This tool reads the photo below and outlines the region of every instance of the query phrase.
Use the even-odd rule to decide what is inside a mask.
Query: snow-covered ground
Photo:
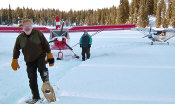
[[[81,61],[81,59],[73,59],[70,57],[66,57],[65,60],[60,61],[56,61],[54,67],[49,67],[50,81],[54,88],[56,95],[58,101],[52,104],[174,104],[175,102],[175,57],[175,39],[170,40],[170,45],[159,43],[151,46],[149,40],[145,38],[141,38],[143,35],[137,32],[131,31],[110,31],[108,32],[103,32],[93,37],[93,44],[91,50],[91,59],[84,62]],[[32,97],[29,89],[25,63],[22,54],[19,59],[20,70],[14,72],[11,68],[12,53],[15,40],[18,34],[10,34],[0,33],[0,100],[0,104],[25,104],[25,100]],[[70,45],[72,46],[78,42],[80,37],[83,33],[70,33],[71,39]],[[81,50],[78,46],[74,48],[75,53],[81,56]],[[38,75],[39,90],[41,88],[42,82]],[[57,56],[57,51],[52,51],[56,59]],[[49,38],[49,34],[45,34],[46,37]],[[66,51],[65,54],[72,54]],[[40,90],[41,98],[43,95]],[[44,104],[48,104],[45,101]]]

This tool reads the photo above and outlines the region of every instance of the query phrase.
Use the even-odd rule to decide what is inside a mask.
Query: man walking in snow
[[[89,59],[90,57],[90,50],[92,43],[92,37],[89,35],[87,30],[84,30],[84,34],[81,36],[80,41],[80,46],[82,49],[82,61],[85,61],[85,59]],[[85,56],[86,54],[86,58]]]
[[[46,39],[41,31],[32,28],[33,21],[30,19],[24,19],[22,23],[23,30],[24,32],[22,33],[17,37],[15,45],[13,51],[13,59],[11,65],[12,69],[15,71],[20,67],[18,64],[18,60],[20,53],[20,49],[22,49],[22,54],[23,52],[25,62],[26,62],[28,78],[29,78],[29,85],[33,96],[31,100],[31,103],[34,103],[41,99],[40,98],[38,87],[37,78],[37,68],[43,82],[43,83],[45,82],[49,83],[49,75],[48,70],[46,67],[45,58],[47,55],[47,60],[46,60],[49,64],[49,66],[53,66],[54,64],[54,59],[50,49],[48,41]]]

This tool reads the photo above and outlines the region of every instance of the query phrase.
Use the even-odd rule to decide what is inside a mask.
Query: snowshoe
[[[55,93],[53,88],[50,84],[49,82],[44,82],[41,89],[44,95],[48,102],[55,102],[56,100]]]

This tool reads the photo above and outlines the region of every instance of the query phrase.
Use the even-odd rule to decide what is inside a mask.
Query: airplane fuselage
[[[155,41],[160,42],[165,42],[170,39],[174,37],[175,35],[175,33],[173,32],[161,32],[157,33],[156,34],[154,33],[150,33],[152,34],[148,35],[148,39],[152,40],[153,42],[157,42]]]

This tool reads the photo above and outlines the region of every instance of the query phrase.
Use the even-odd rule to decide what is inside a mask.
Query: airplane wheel
[[[151,42],[151,45],[153,45],[153,42]]]
[[[63,60],[61,58],[57,58],[57,60]]]
[[[166,43],[169,45],[169,42]]]
[[[57,60],[62,60],[63,58],[63,52],[59,51],[61,52],[58,52],[58,55]]]

